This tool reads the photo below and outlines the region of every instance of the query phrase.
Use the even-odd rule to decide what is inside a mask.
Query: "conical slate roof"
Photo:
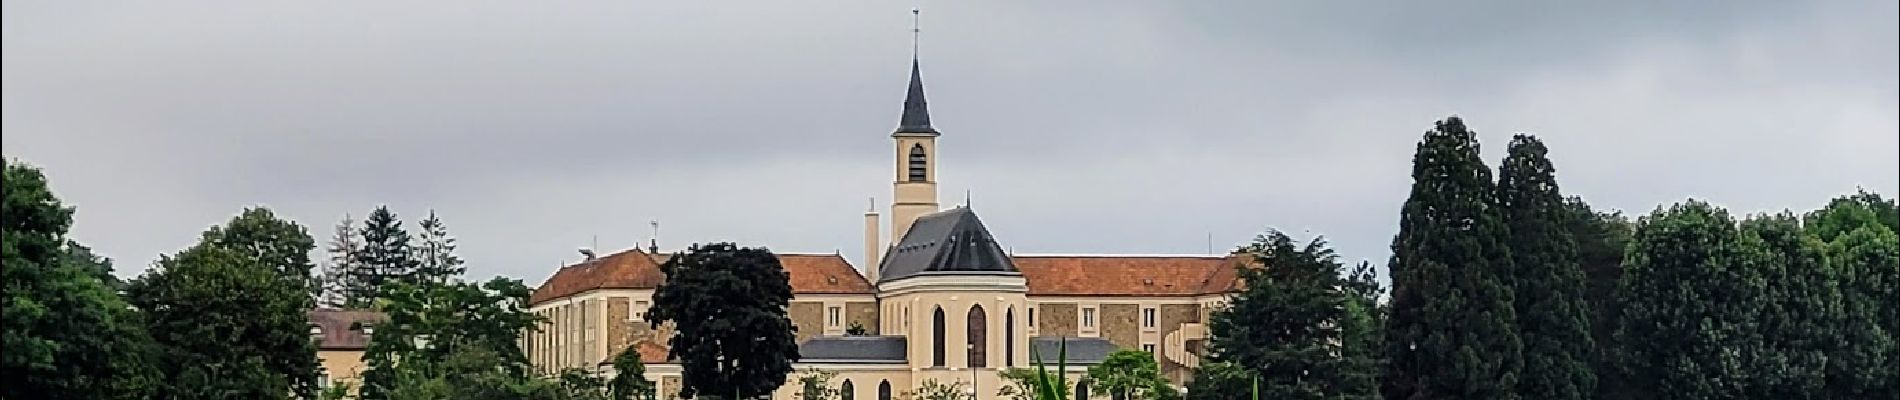
[[[938,134],[931,124],[918,62],[914,57],[909,84],[899,125],[894,134],[925,134],[934,136]]]
[[[1021,275],[1010,258],[997,243],[975,213],[966,206],[920,216],[897,245],[890,249],[880,265],[881,280],[888,281],[923,275]]]

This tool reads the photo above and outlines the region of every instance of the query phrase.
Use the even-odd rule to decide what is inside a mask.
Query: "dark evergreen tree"
[[[669,357],[680,361],[683,372],[680,396],[687,398],[699,395],[745,398],[770,393],[784,383],[798,354],[793,325],[786,312],[792,293],[787,274],[774,254],[763,248],[741,248],[730,243],[695,245],[687,251],[673,256],[660,267],[668,278],[654,295],[654,304],[645,319],[656,327],[671,321],[677,331],[669,341]]]
[[[1340,350],[1344,340],[1340,326],[1348,322],[1345,313],[1348,301],[1339,274],[1343,267],[1323,240],[1316,239],[1304,245],[1299,245],[1279,231],[1269,231],[1242,250],[1257,261],[1258,267],[1239,266],[1244,289],[1235,295],[1230,306],[1213,314],[1211,321],[1211,361],[1231,363],[1254,371],[1260,378],[1260,390],[1263,397],[1279,399],[1369,398],[1376,390],[1371,376],[1377,373],[1372,360],[1365,358],[1347,359]]]
[[[414,250],[417,267],[417,279],[428,282],[445,282],[464,273],[463,261],[456,253],[456,239],[449,234],[445,225],[432,210],[427,217],[419,222],[418,226],[421,230],[419,240]]]
[[[1613,334],[1620,305],[1616,296],[1617,286],[1622,274],[1622,262],[1634,227],[1633,223],[1619,212],[1601,212],[1593,209],[1579,197],[1566,198],[1565,206],[1566,216],[1564,229],[1576,240],[1578,263],[1583,272],[1585,281],[1584,298],[1590,313],[1590,328],[1592,340],[1598,347],[1591,359],[1592,366],[1598,381],[1595,398],[1605,400],[1622,399],[1628,397],[1622,394],[1629,386],[1621,384],[1622,380],[1614,367]]]
[[[325,249],[326,257],[324,267],[318,277],[321,294],[318,298],[318,304],[325,307],[338,308],[357,303],[352,301],[352,288],[357,287],[354,272],[361,270],[360,255],[364,246],[359,225],[347,214],[335,227],[332,235]]]
[[[1596,380],[1593,368],[1596,346],[1590,334],[1590,311],[1584,297],[1585,283],[1572,234],[1566,228],[1570,215],[1555,179],[1555,168],[1547,157],[1547,148],[1535,137],[1520,134],[1514,137],[1508,148],[1508,155],[1500,167],[1497,188],[1499,211],[1511,233],[1509,242],[1514,285],[1515,309],[1526,311],[1518,314],[1518,335],[1523,344],[1523,368],[1518,377],[1518,392],[1522,398],[1550,400],[1582,400],[1594,396]]]
[[[1456,116],[1440,122],[1419,143],[1413,164],[1413,186],[1402,212],[1388,267],[1393,287],[1385,333],[1387,363],[1381,383],[1386,399],[1515,399],[1521,347],[1516,328],[1512,283],[1508,281],[1509,252],[1503,242],[1507,232],[1494,207],[1494,186],[1489,168],[1482,162],[1477,138]]]
[[[1194,371],[1194,377],[1187,385],[1186,400],[1224,400],[1245,399],[1253,391],[1258,379],[1253,370],[1235,364],[1223,362],[1207,362]]]
[[[1744,350],[1761,344],[1751,317],[1758,311],[1763,277],[1744,265],[1736,248],[1740,238],[1734,221],[1724,209],[1693,200],[1651,213],[1637,222],[1618,294],[1622,305],[1615,334],[1619,374],[1630,389],[1623,393],[1630,399],[1678,399],[1699,400],[1755,398],[1747,392],[1753,375]]]
[[[0,317],[0,341],[4,341],[4,351],[0,351],[0,399],[147,399],[157,385],[158,360],[151,354],[152,346],[137,316],[103,279],[110,276],[109,264],[92,256],[89,250],[65,239],[73,210],[64,206],[47,187],[45,176],[37,169],[9,159],[4,162],[4,200],[0,206],[0,280]]]
[[[1342,347],[1342,356],[1349,360],[1366,360],[1363,366],[1369,369],[1367,373],[1351,375],[1348,379],[1356,379],[1347,386],[1364,389],[1347,394],[1349,398],[1379,398],[1379,376],[1385,366],[1384,329],[1387,311],[1383,300],[1386,290],[1378,280],[1375,269],[1370,262],[1362,261],[1349,272],[1342,286],[1347,297],[1344,309],[1344,319],[1341,323]]]
[[[352,286],[347,297],[355,303],[351,307],[367,307],[380,297],[380,287],[388,282],[394,281],[408,283],[417,283],[417,264],[412,254],[410,234],[402,228],[402,222],[385,206],[378,206],[365,220],[360,235],[363,241],[361,252],[357,254],[357,270],[351,273]]]
[[[132,304],[145,311],[148,328],[168,365],[163,399],[272,399],[293,396],[307,399],[316,393],[317,362],[314,344],[309,337],[307,313],[314,306],[308,277],[307,254],[313,241],[298,224],[275,218],[267,209],[247,209],[227,224],[207,230],[197,245],[162,259],[126,289]]]

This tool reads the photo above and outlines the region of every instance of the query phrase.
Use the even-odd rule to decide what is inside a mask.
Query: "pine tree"
[[[1615,334],[1618,372],[1628,387],[1625,398],[1644,400],[1679,399],[1700,400],[1757,398],[1749,395],[1748,388],[1754,374],[1743,351],[1761,344],[1751,317],[1758,311],[1763,277],[1744,267],[1738,249],[1739,235],[1734,221],[1724,209],[1693,200],[1654,212],[1638,220],[1618,293],[1622,306]]]
[[[1347,323],[1347,299],[1339,273],[1342,268],[1335,253],[1319,238],[1300,246],[1282,232],[1270,231],[1242,250],[1253,257],[1261,267],[1240,267],[1241,278],[1246,284],[1244,290],[1234,296],[1231,306],[1214,314],[1211,320],[1211,361],[1232,363],[1254,371],[1260,378],[1260,390],[1264,397],[1279,399],[1333,399],[1347,397],[1370,396],[1374,391],[1371,376],[1376,374],[1370,359],[1347,359],[1340,347],[1345,342],[1341,325]]]
[[[456,254],[456,239],[448,233],[447,228],[432,209],[427,218],[417,223],[421,230],[418,244],[414,250],[417,264],[418,279],[428,282],[444,282],[465,272],[463,261]]]
[[[358,266],[352,276],[354,287],[349,290],[352,307],[366,307],[380,297],[381,285],[391,281],[413,283],[417,281],[416,264],[410,245],[411,237],[402,227],[401,221],[385,206],[380,206],[370,213],[361,230],[361,235],[364,245],[357,257]]]
[[[1570,215],[1554,177],[1555,171],[1542,142],[1532,136],[1519,134],[1510,143],[1507,157],[1499,169],[1497,197],[1500,212],[1511,233],[1510,246],[1514,287],[1516,309],[1526,311],[1518,315],[1518,335],[1523,344],[1523,367],[1518,379],[1518,393],[1525,399],[1582,400],[1594,396],[1596,379],[1592,366],[1596,350],[1591,336],[1589,308],[1584,299],[1584,280],[1573,237],[1566,227]]]
[[[1503,242],[1506,230],[1494,208],[1492,175],[1480,158],[1478,141],[1458,117],[1439,122],[1419,143],[1412,170],[1414,184],[1404,205],[1389,267],[1392,289],[1386,333],[1387,366],[1381,382],[1386,399],[1515,399],[1521,347],[1517,334],[1512,286],[1508,279],[1509,253]]]
[[[353,218],[346,214],[336,226],[326,248],[327,255],[320,278],[322,293],[317,302],[321,306],[335,308],[353,304],[351,288],[355,287],[353,272],[359,270],[360,264],[358,258],[363,246],[360,230]]]

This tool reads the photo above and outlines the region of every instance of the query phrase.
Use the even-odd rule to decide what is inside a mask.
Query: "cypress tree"
[[[1583,296],[1584,282],[1574,239],[1565,226],[1570,215],[1554,177],[1554,167],[1547,157],[1547,149],[1539,139],[1521,134],[1512,138],[1507,157],[1499,169],[1497,197],[1501,213],[1512,234],[1510,242],[1515,294],[1515,309],[1527,311],[1518,316],[1518,335],[1523,344],[1523,369],[1518,381],[1518,393],[1526,399],[1579,400],[1593,396],[1596,378],[1591,366],[1596,347],[1590,333],[1590,313]]]
[[[1387,362],[1382,385],[1386,399],[1515,399],[1521,344],[1516,334],[1512,289],[1507,271],[1510,255],[1502,242],[1507,230],[1496,213],[1491,172],[1482,162],[1476,137],[1456,116],[1437,123],[1418,144],[1412,171],[1414,183],[1401,215],[1400,230],[1393,242],[1389,268],[1393,285],[1386,343]]]

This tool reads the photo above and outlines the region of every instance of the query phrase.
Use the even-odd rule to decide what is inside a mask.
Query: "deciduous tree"
[[[698,395],[748,397],[771,392],[783,383],[798,355],[793,326],[786,312],[792,293],[787,274],[774,255],[763,248],[742,248],[729,242],[694,246],[668,260],[661,268],[667,278],[654,297],[654,305],[645,318],[657,328],[664,323],[673,323],[677,333],[669,341],[669,357],[680,361],[683,372],[680,396],[689,398]]]

